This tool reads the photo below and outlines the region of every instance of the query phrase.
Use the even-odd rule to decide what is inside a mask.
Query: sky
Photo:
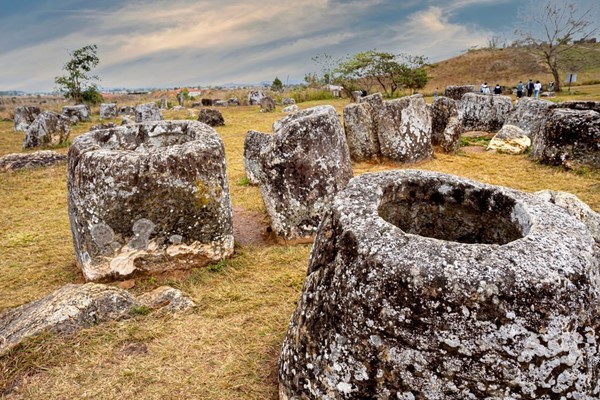
[[[311,59],[318,54],[327,54],[337,58],[371,49],[425,56],[432,62],[456,56],[475,46],[485,47],[492,36],[509,38],[515,27],[519,10],[526,0],[299,0],[295,1],[267,0],[254,1],[240,0],[0,0],[0,90],[51,91],[55,89],[54,77],[63,74],[62,67],[69,58],[69,52],[89,44],[97,44],[100,63],[93,72],[101,78],[99,86],[105,88],[160,88],[272,81],[277,75],[284,83],[301,81],[306,73],[319,72],[319,67]],[[597,5],[598,0],[570,0],[582,9]]]

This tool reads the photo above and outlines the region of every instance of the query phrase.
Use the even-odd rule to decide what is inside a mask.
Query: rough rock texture
[[[460,139],[463,132],[462,124],[458,116],[451,116],[449,119],[441,137],[440,145],[445,153],[452,154],[457,153],[460,148]]]
[[[554,107],[554,103],[544,100],[539,100],[527,97],[522,97],[517,103],[513,112],[511,112],[505,123],[508,125],[516,126],[523,130],[528,137],[533,138],[535,135],[545,123],[549,112]]]
[[[15,108],[14,113],[14,131],[18,132],[19,131],[26,132],[31,123],[33,123],[37,117],[41,112],[40,107],[30,106],[24,106]]]
[[[160,108],[154,103],[147,103],[136,106],[135,111],[135,119],[137,123],[144,122],[155,121],[159,121],[164,120]]]
[[[117,125],[112,122],[110,122],[105,124],[103,123],[99,123],[101,124],[91,126],[89,129],[91,130],[89,131],[106,129],[112,128],[115,128]]]
[[[465,131],[474,131],[476,130],[488,132],[497,132],[505,123],[512,109],[512,101],[510,97],[499,95],[486,95],[471,93],[466,93],[462,98],[459,108],[459,118]]]
[[[159,106],[161,110],[165,110],[168,109],[168,105],[166,97],[161,97],[160,100],[160,106]]]
[[[229,106],[239,106],[240,104],[240,102],[238,98],[231,98],[227,100],[228,107]]]
[[[436,146],[442,146],[444,150],[448,149],[452,154],[459,147],[460,130],[455,129],[461,124],[457,125],[454,120],[453,123],[449,125],[450,118],[458,116],[458,102],[448,97],[440,96],[435,98],[430,109],[432,124],[432,144]],[[446,127],[449,127],[448,132],[446,132]]]
[[[353,91],[351,92],[354,102],[359,102],[362,96],[362,91],[358,90],[360,91]]]
[[[28,128],[23,143],[23,148],[31,148],[39,146],[57,145],[67,142],[70,132],[70,127],[71,121],[65,116],[52,112],[47,112],[42,112]]]
[[[504,125],[496,135],[492,138],[487,147],[487,150],[492,150],[501,153],[511,154],[515,155],[524,153],[531,145],[531,140],[525,132],[519,127],[511,125]]]
[[[334,107],[330,106],[317,106],[289,115],[273,124],[274,134],[267,143],[263,144],[259,154],[259,177],[261,194],[274,232],[285,240],[307,240],[314,235],[321,220],[322,215],[333,196],[344,187],[352,176],[352,167],[343,129]]]
[[[213,101],[213,106],[218,107],[226,107],[228,106],[228,102],[224,100],[217,100]]]
[[[377,110],[369,102],[363,102],[359,103],[351,103],[346,106],[343,111],[345,133],[350,153],[351,159],[356,162],[360,162],[368,160],[378,160],[380,157],[380,149],[377,126]]]
[[[260,181],[259,178],[260,171],[259,160],[261,151],[267,148],[271,141],[272,135],[252,130],[247,132],[247,133],[244,143],[243,163],[246,175],[250,184],[254,185],[258,185]]]
[[[431,138],[431,118],[424,99],[420,94],[383,102],[379,112],[377,122],[378,136],[381,154],[385,158],[400,162],[415,162],[430,158],[433,153]]]
[[[383,97],[381,93],[374,93],[374,94],[362,97],[362,95],[358,100],[359,103],[366,103],[371,105],[372,106],[374,110],[378,112],[383,106]]]
[[[261,111],[266,112],[272,112],[275,110],[276,104],[275,106],[275,102],[271,97],[267,96],[262,98],[261,97],[260,103]]]
[[[600,169],[600,113],[589,110],[555,109],[550,112],[546,123],[532,139],[532,158],[546,164],[555,165],[561,165],[568,168],[574,168],[582,166],[589,166]]]
[[[145,306],[152,310],[159,310],[159,312],[180,312],[189,310],[194,304],[191,299],[178,290],[168,287],[161,287],[151,292],[142,295],[137,299],[125,290],[100,284],[88,283],[84,285],[69,284],[41,299],[24,305],[0,314],[0,352],[0,357],[26,338],[35,336],[45,332],[49,332],[57,334],[71,334],[83,328],[105,322],[126,319],[134,315],[135,308]]]
[[[287,106],[281,110],[285,113],[291,113],[299,111],[300,109],[296,104],[292,104],[292,105]]]
[[[137,272],[190,267],[188,260],[193,260],[195,266],[230,256],[233,251],[232,214],[223,142],[213,128],[196,121],[161,121],[122,126],[113,129],[93,131],[78,137],[69,149],[67,185],[69,214],[77,263],[81,267],[86,280],[96,280],[127,277]]]
[[[136,112],[135,107],[131,106],[123,106],[119,108],[119,116],[127,115],[128,116],[135,116]]]
[[[282,100],[282,104],[287,106],[291,105],[295,105],[296,103],[295,99],[293,98],[287,97]]]
[[[599,348],[599,250],[586,227],[559,207],[531,194],[483,184],[456,177],[424,171],[395,171],[357,176],[335,198],[320,227],[312,251],[303,291],[283,344],[279,363],[280,399],[539,399],[598,398],[600,389]]]
[[[121,123],[121,125],[126,125],[135,124],[135,121],[131,120],[130,118],[124,117],[123,116]]]
[[[476,93],[475,86],[471,85],[463,85],[459,86],[447,86],[444,92],[444,96],[457,101],[462,99],[465,93]]]
[[[101,103],[100,106],[99,111],[99,115],[100,119],[112,119],[117,117],[117,107],[116,103]]]
[[[0,171],[13,171],[23,169],[53,166],[58,163],[66,161],[66,155],[51,151],[46,150],[44,151],[39,151],[31,153],[15,153],[6,155],[0,158]]]
[[[223,116],[220,111],[213,109],[200,109],[198,115],[198,121],[202,122],[208,125],[213,127],[220,126],[224,126],[225,122]]]
[[[582,201],[575,195],[566,192],[547,190],[536,192],[536,194],[545,200],[555,204],[563,208],[570,214],[586,225],[590,233],[597,243],[600,243],[600,214],[592,210],[587,204]]]
[[[559,108],[564,108],[576,110],[590,110],[600,112],[600,101],[586,101],[583,100],[579,101],[570,101],[562,102],[555,105]]]
[[[89,108],[87,105],[79,104],[81,105],[65,106],[62,109],[62,115],[63,115],[70,119],[71,123],[75,123],[91,121],[91,113]]]
[[[265,95],[262,91],[258,90],[259,91],[250,91],[247,98],[247,101],[249,105],[259,105],[261,100],[261,99],[265,97]]]

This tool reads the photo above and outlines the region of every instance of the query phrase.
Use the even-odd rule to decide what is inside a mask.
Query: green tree
[[[90,71],[99,64],[99,59],[97,55],[97,46],[94,44],[87,45],[72,52],[68,52],[71,58],[62,68],[67,72],[65,75],[56,77],[54,82],[58,85],[58,89],[68,98],[72,98],[76,103],[81,103],[84,99],[84,92],[87,98],[96,99],[99,94],[98,88],[92,81],[100,79],[94,75],[89,75]]]
[[[283,84],[281,80],[277,77],[275,77],[274,81],[273,81],[271,86],[271,90],[278,92],[284,91],[283,90]]]
[[[519,19],[524,27],[516,32],[520,37],[522,42],[533,53],[542,57],[553,75],[556,91],[560,91],[560,77],[559,72],[567,60],[573,56],[573,50],[578,48],[585,40],[593,37],[598,31],[598,26],[594,20],[593,14],[594,8],[590,8],[580,12],[573,1],[569,2],[562,0],[546,0],[542,2],[537,1],[529,3],[529,7],[522,10]]]

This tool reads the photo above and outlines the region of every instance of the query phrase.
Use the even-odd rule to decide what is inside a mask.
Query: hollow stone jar
[[[280,399],[568,399],[599,398],[598,345],[599,250],[586,227],[560,208],[533,195],[438,173],[408,170],[369,174],[355,178],[336,196],[319,229],[311,255],[306,282],[283,344],[279,367]]]
[[[126,277],[138,272],[197,266],[230,256],[233,252],[232,209],[226,173],[226,164],[223,142],[213,128],[196,121],[157,121],[93,131],[79,137],[73,142],[68,155],[68,207],[77,263],[81,268],[86,279],[95,281]]]

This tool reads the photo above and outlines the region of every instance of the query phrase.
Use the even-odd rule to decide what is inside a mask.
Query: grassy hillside
[[[505,48],[503,49],[489,49],[471,50],[459,56],[433,64],[429,68],[429,73],[432,78],[424,91],[431,92],[436,88],[442,89],[449,85],[472,84],[478,85],[483,82],[488,82],[489,86],[498,83],[503,86],[515,86],[520,79],[525,83],[528,79],[539,80],[545,85],[554,78],[540,56],[535,55],[523,48]],[[587,45],[579,51],[583,56],[586,62],[577,64],[578,71],[568,71],[577,73],[577,85],[585,85],[593,83],[600,83],[600,43]],[[575,51],[571,51],[568,57],[572,58],[576,57]],[[567,70],[561,72],[561,80],[566,76]]]

